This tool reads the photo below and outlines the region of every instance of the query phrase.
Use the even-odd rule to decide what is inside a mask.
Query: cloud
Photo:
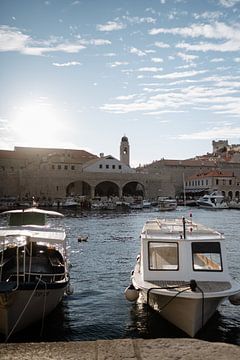
[[[155,63],[162,63],[163,61],[163,59],[161,58],[152,58],[151,61]]]
[[[240,2],[240,0],[219,0],[219,3],[223,6],[228,8],[231,7],[235,6],[236,4]]]
[[[126,25],[125,25],[121,23],[119,23],[115,21],[109,21],[105,24],[101,24],[97,25],[97,30],[100,31],[109,32],[119,30],[126,28]]]
[[[110,45],[111,43],[111,41],[110,40],[100,39],[92,39],[88,40],[82,39],[79,42],[83,45],[95,45],[95,46]]]
[[[162,42],[155,42],[154,45],[159,48],[170,48],[170,45]]]
[[[71,66],[82,65],[80,62],[74,61],[70,61],[72,62],[62,63],[53,63],[54,66],[59,67],[67,67]]]
[[[181,53],[176,54],[183,60],[187,62],[192,62],[194,60],[198,59],[199,57],[195,55],[192,55]]]
[[[177,48],[185,49],[188,51],[219,51],[223,52],[228,51],[240,51],[240,25],[236,24],[231,26],[229,26],[221,22],[216,22],[211,24],[194,24],[188,27],[166,28],[155,28],[150,30],[149,33],[151,35],[166,34],[170,34],[184,37],[197,38],[201,37],[207,39],[222,40],[225,42],[219,43],[211,43],[201,42],[198,44],[187,43],[183,42],[176,45]]]
[[[145,56],[147,55],[141,50],[134,47],[131,47],[130,49],[130,53],[135,54],[140,57]]]
[[[100,46],[109,45],[111,44],[111,41],[103,39],[92,39],[88,40],[82,39],[77,39],[77,41],[67,41],[63,42],[61,38],[51,36],[46,40],[41,40],[41,41],[32,39],[30,36],[25,34],[16,28],[2,25],[0,28],[0,52],[4,52],[15,51],[25,55],[41,56],[48,53],[58,52],[71,53],[77,53],[82,50],[86,48],[86,45]]]
[[[209,61],[215,63],[222,62],[225,60],[223,58],[213,58],[213,59]]]
[[[116,67],[126,65],[128,65],[128,62],[123,61],[119,62],[121,61],[116,61],[114,62],[110,64],[109,63],[110,67]]]
[[[178,48],[184,49],[187,51],[200,51],[205,52],[209,51],[228,52],[232,52],[239,51],[240,49],[240,41],[234,42],[236,41],[228,41],[226,42],[221,44],[209,43],[205,43],[201,42],[201,43],[195,45],[195,44],[184,43],[179,43],[175,46]]]
[[[138,71],[141,72],[156,72],[163,71],[163,68],[155,67],[142,67],[144,68],[139,68]]]
[[[85,48],[86,47],[79,42],[80,41],[71,43],[69,42],[62,43],[59,39],[52,37],[46,41],[35,41],[28,35],[23,34],[21,31],[15,28],[2,25],[4,26],[0,26],[0,52],[16,51],[26,55],[35,55],[37,56],[52,52],[57,52],[76,53]]]
[[[212,20],[212,21],[217,19],[221,17],[222,16],[222,12],[218,11],[212,11],[214,12],[207,11],[200,14],[196,13],[194,13],[193,16],[196,20],[203,18],[202,19],[208,20]]]
[[[167,81],[167,86],[163,88],[159,87],[159,83],[139,84],[142,88],[142,94],[134,94],[134,96],[128,95],[128,97],[115,98],[111,103],[107,103],[102,106],[100,110],[115,114],[124,114],[135,112],[140,112],[144,115],[155,115],[158,113],[166,112],[170,113],[177,112],[185,112],[202,111],[234,117],[240,118],[240,105],[238,96],[240,87],[240,76],[238,82],[235,76],[210,76],[192,80],[191,78],[207,72],[205,69],[200,71],[185,71],[152,76],[153,79],[168,80],[178,80],[171,82]],[[125,100],[124,104],[121,100]]]
[[[176,72],[170,73],[162,75],[155,75],[154,78],[161,79],[176,79],[188,77],[196,76],[203,73],[207,72],[207,70],[202,70],[198,71],[194,71]]]
[[[31,40],[31,37],[22,33],[15,28],[8,27],[8,26],[3,25],[1,26],[0,27],[0,51],[20,51],[24,49]]]
[[[168,28],[155,28],[150,30],[149,33],[150,35],[167,34],[177,35],[179,36],[195,38],[200,37],[215,39],[231,39],[240,40],[240,28],[238,24],[234,26],[229,26],[220,22],[216,22],[212,24],[194,24],[188,27],[176,28],[166,29]]]
[[[135,24],[150,23],[155,23],[156,21],[157,20],[151,17],[139,17],[137,16],[133,17],[127,16],[123,16],[123,19],[127,21],[131,24]]]
[[[233,127],[228,126],[224,127],[215,127],[211,129],[190,134],[181,134],[176,138],[183,140],[207,140],[211,139],[222,138],[235,139],[240,137],[240,127]]]

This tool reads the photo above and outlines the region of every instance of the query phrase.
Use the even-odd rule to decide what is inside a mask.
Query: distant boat
[[[220,209],[225,209],[229,208],[228,204],[225,202],[224,197],[221,192],[215,191],[210,194],[207,195],[207,194],[197,200],[197,205],[202,208],[215,210]]]
[[[73,197],[67,197],[65,200],[64,202],[63,200],[62,207],[69,208],[75,208],[80,205],[79,204]]]
[[[129,204],[130,208],[130,209],[139,210],[143,209],[143,201],[141,200],[135,200]]]
[[[158,200],[158,210],[161,211],[169,211],[176,210],[177,206],[177,201],[176,199],[172,199],[167,197],[159,197]]]
[[[145,200],[143,200],[143,208],[150,208],[152,205],[151,201]]]
[[[228,203],[229,209],[240,209],[240,202],[235,200],[232,200]]]
[[[14,333],[25,328],[33,323],[42,319],[52,311],[59,303],[68,289],[69,285],[69,279],[66,249],[66,236],[65,231],[62,227],[50,226],[46,223],[46,216],[55,216],[62,217],[63,215],[57,212],[44,210],[36,208],[23,209],[6,211],[0,214],[9,216],[9,222],[8,226],[0,227],[0,332],[4,334],[7,339]]]
[[[141,252],[137,259],[136,264],[131,276],[131,285],[125,289],[125,295],[128,300],[146,304],[159,312],[161,316],[193,338],[213,315],[220,304],[227,298],[234,305],[240,305],[240,284],[232,279],[228,271],[226,251],[223,234],[187,219],[157,219],[148,220],[143,227],[141,234]]]

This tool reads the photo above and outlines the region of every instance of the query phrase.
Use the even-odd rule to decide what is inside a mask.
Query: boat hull
[[[6,336],[6,337],[13,333],[17,332],[42,319],[52,311],[61,301],[67,289],[67,282],[64,283],[55,287],[52,285],[49,289],[49,287],[37,289],[19,289],[8,292],[0,292],[0,332]]]
[[[146,303],[153,309],[160,313],[161,316],[175,326],[183,331],[191,337],[194,337],[197,333],[207,322],[212,316],[215,312],[218,306],[225,300],[226,296],[212,297],[208,298],[205,293],[204,299],[201,297],[195,298],[187,297],[183,297],[171,295],[172,296],[158,294],[150,292],[147,297],[147,291],[143,290],[140,290],[140,295],[138,301],[142,303]]]

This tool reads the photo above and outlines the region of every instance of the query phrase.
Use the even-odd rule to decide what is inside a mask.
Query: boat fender
[[[229,300],[232,305],[240,305],[240,291],[239,293],[229,296]]]
[[[74,293],[74,289],[73,286],[69,285],[68,285],[66,290],[66,294],[68,295],[72,295]]]
[[[191,291],[195,292],[197,287],[197,284],[195,280],[193,279],[194,280],[190,280],[190,285]]]
[[[125,290],[124,292],[125,296],[128,301],[132,301],[132,302],[137,300],[139,296],[139,291],[132,285],[134,284],[130,284]]]

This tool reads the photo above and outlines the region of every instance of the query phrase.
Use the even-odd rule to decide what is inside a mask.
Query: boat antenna
[[[182,218],[183,224],[183,238],[186,239],[186,222],[185,217]]]

